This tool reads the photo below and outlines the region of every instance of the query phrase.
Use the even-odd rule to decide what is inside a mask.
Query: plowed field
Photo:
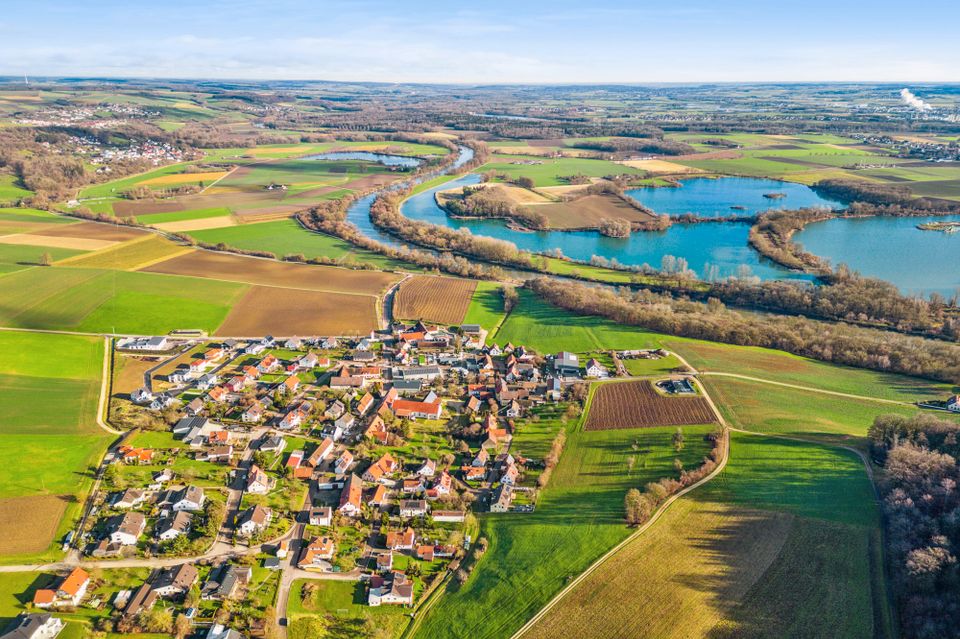
[[[715,421],[714,413],[704,397],[677,397],[665,396],[657,392],[649,381],[638,381],[605,383],[596,388],[585,424],[585,430],[605,430],[680,425],[707,424]]]

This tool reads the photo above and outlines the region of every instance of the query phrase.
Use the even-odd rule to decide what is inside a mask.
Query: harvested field
[[[158,213],[165,213],[181,211],[187,209],[182,203],[175,201],[162,201],[148,200],[138,201],[124,200],[113,203],[113,210],[116,216],[121,217],[132,217],[143,215]]]
[[[134,270],[159,261],[164,261],[176,255],[192,251],[191,248],[176,244],[158,235],[151,234],[132,241],[120,244],[95,252],[69,258],[58,263],[76,267],[89,268],[105,268],[117,270]]]
[[[118,243],[114,241],[89,238],[55,237],[35,234],[24,233],[0,236],[0,243],[7,244],[37,246],[78,250],[97,250],[109,247]]]
[[[44,552],[52,543],[71,496],[33,495],[32,496],[16,497],[0,500],[0,555],[4,556]]]
[[[191,276],[248,283],[257,285],[294,288],[317,291],[329,291],[377,296],[400,278],[396,275],[377,271],[352,270],[341,268],[290,263],[209,251],[195,251],[151,266],[142,270],[157,273]]]
[[[217,330],[215,334],[229,336],[288,335],[305,335],[330,336],[366,334],[379,327],[375,299],[369,296],[349,295],[325,292],[286,289],[265,286],[254,286],[233,308],[222,325]]]
[[[657,392],[649,380],[602,383],[597,386],[593,395],[584,428],[588,431],[698,424],[707,424],[715,421],[715,416],[707,400],[702,397],[675,397],[665,396]]]
[[[164,230],[174,232],[180,232],[202,230],[226,227],[235,225],[237,221],[231,216],[223,216],[219,217],[213,217],[154,224],[155,227]]]
[[[568,202],[559,202],[535,205],[533,211],[546,214],[551,228],[563,229],[592,228],[597,227],[602,219],[623,219],[633,222],[648,222],[653,219],[651,215],[634,207],[615,196],[605,195],[590,195]]]
[[[124,355],[116,355],[114,362],[114,376],[111,389],[112,395],[121,395],[126,396],[144,385],[144,373],[159,364],[155,357]]]
[[[641,169],[656,174],[700,173],[703,172],[699,169],[663,160],[655,159],[648,160],[627,160],[620,163],[635,168]]]
[[[165,175],[149,179],[139,183],[139,185],[152,186],[161,186],[187,184],[191,184],[201,182],[215,181],[229,174],[226,170],[225,171],[209,172],[184,173]]]
[[[472,280],[427,276],[414,276],[404,281],[397,292],[394,313],[396,317],[407,319],[421,319],[439,322],[445,324],[461,324],[466,314],[478,283]]]
[[[144,236],[149,232],[129,227],[120,226],[112,224],[89,222],[81,222],[43,231],[43,236],[55,237],[85,238],[120,242]]]

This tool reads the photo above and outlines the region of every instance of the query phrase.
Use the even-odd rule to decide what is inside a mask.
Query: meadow
[[[603,177],[613,175],[635,175],[639,178],[645,175],[644,171],[606,160],[571,158],[548,159],[530,156],[498,156],[494,155],[491,161],[479,168],[477,172],[492,171],[504,174],[510,179],[529,176],[537,187],[559,186],[569,184],[565,177],[577,175],[592,177]],[[534,162],[537,164],[523,164],[523,162]]]
[[[471,636],[480,639],[510,636],[574,575],[583,571],[590,563],[629,534],[623,519],[623,501],[626,490],[665,476],[674,476],[673,459],[680,458],[685,467],[697,466],[710,447],[702,437],[711,427],[697,426],[684,428],[688,444],[678,455],[669,443],[675,428],[583,432],[579,425],[570,427],[565,450],[548,486],[542,492],[534,513],[526,514],[481,515],[481,536],[486,538],[490,546],[463,587],[452,582],[424,621],[415,637]],[[563,426],[555,419],[549,427],[540,420],[530,441],[517,441],[518,448],[537,450]],[[628,457],[638,458],[632,472],[628,467]]]
[[[848,451],[816,444],[733,432],[729,464],[718,477],[674,503],[659,520],[579,584],[523,636],[531,638],[569,636],[650,637],[842,637],[892,637],[879,549],[879,514],[871,486],[859,457]]]
[[[489,332],[500,323],[505,316],[502,287],[499,283],[479,281],[463,320],[464,324],[478,324]]]
[[[0,351],[5,352],[5,369],[0,378],[0,423],[4,424],[0,439],[0,563],[16,563],[34,558],[47,559],[55,557],[54,541],[69,527],[91,482],[90,472],[111,437],[98,428],[96,420],[104,342],[96,337],[53,335],[0,330]]]

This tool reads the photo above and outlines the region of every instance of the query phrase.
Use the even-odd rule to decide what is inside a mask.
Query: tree
[[[684,446],[684,436],[681,428],[678,427],[672,437],[672,444],[675,452],[679,452],[683,450]]]
[[[180,614],[176,616],[174,623],[174,636],[178,639],[182,639],[190,633],[192,629],[192,625],[190,620],[185,614]]]
[[[53,258],[51,254],[45,251],[41,255],[38,263],[42,266],[51,266],[53,262]]]
[[[626,520],[629,525],[634,526],[639,525],[645,519],[644,514],[644,497],[637,488],[630,488],[625,495],[625,506]]]

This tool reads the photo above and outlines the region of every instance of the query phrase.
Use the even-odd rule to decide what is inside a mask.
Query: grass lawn
[[[504,308],[503,297],[500,283],[479,281],[475,290],[469,307],[463,321],[464,324],[478,324],[489,331],[499,324],[504,316]]]
[[[330,634],[325,636],[369,636],[365,633],[354,634],[365,625],[369,625],[383,632],[377,636],[395,637],[407,625],[409,609],[387,605],[373,609],[366,605],[365,584],[353,581],[314,581],[296,580],[292,586],[288,605],[289,633],[291,639],[312,639],[318,636],[311,627],[311,619],[321,615],[329,615],[332,620],[329,626]],[[315,586],[314,594],[305,596],[303,588],[307,582]]]
[[[18,185],[16,176],[8,174],[2,174],[0,177],[0,202],[10,202],[15,203],[15,201],[32,196],[33,192]]]
[[[232,306],[247,290],[247,286],[231,282],[147,273],[63,267],[29,269],[0,277],[0,325],[22,328],[75,330],[89,332],[124,332],[134,334],[157,334],[180,328],[198,328],[213,332],[223,321]]]
[[[675,503],[658,522],[581,583],[525,636],[534,639],[559,636],[690,637],[890,637],[892,625],[881,577],[879,515],[870,484],[859,458],[847,451],[811,443],[733,433],[730,463],[719,477]]]
[[[487,538],[490,546],[464,586],[452,583],[424,620],[416,637],[509,637],[574,575],[583,571],[591,562],[630,533],[623,521],[623,501],[626,490],[674,473],[673,460],[678,456],[687,468],[695,466],[709,450],[702,437],[711,427],[684,427],[688,446],[677,455],[669,444],[674,428],[586,432],[571,426],[565,450],[547,488],[543,490],[535,512],[482,515],[480,535]],[[535,453],[557,432],[531,432],[527,442],[523,439],[526,426],[521,425],[518,446]],[[628,472],[627,458],[635,454],[638,460],[632,472]],[[631,450],[635,442],[639,453]]]

